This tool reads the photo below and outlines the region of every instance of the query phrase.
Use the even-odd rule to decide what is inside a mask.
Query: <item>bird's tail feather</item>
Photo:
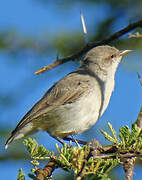
[[[16,140],[20,139],[25,136],[24,135],[23,133],[18,133],[15,131],[13,131],[11,135],[7,140],[5,145],[5,149],[7,149],[9,144],[13,141]]]
[[[7,139],[5,146],[5,149],[8,149],[9,144],[16,138],[12,135]]]

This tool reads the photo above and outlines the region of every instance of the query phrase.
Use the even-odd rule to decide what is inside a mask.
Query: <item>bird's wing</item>
[[[36,118],[38,118],[44,109],[46,109],[46,112],[52,110],[52,109],[61,105],[64,105],[68,103],[72,103],[76,101],[77,101],[77,99],[81,97],[85,92],[89,90],[90,78],[87,74],[85,75],[76,71],[76,72],[70,74],[65,77],[52,86],[45,94],[42,98],[42,99],[37,102],[31,109],[22,119],[18,124],[12,134],[14,133],[14,135],[16,131],[20,129],[26,124]]]

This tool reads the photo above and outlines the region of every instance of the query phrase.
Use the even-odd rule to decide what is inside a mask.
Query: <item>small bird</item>
[[[109,104],[110,98],[114,89],[115,81],[115,73],[119,64],[120,64],[123,55],[124,55],[132,51],[130,50],[125,50],[121,51],[111,46],[106,45],[94,48],[88,52],[82,61],[82,65],[76,70],[70,73],[66,76],[53,85],[45,94],[31,109],[22,119],[15,128],[6,142],[5,148],[7,149],[9,144],[13,141],[34,133],[40,130],[46,131],[53,137],[58,140],[61,138],[64,139],[68,138],[71,135],[79,134],[85,131],[95,124],[97,120],[101,117]]]

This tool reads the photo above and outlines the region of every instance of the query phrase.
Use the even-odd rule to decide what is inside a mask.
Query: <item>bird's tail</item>
[[[11,135],[7,140],[5,145],[5,149],[8,149],[9,144],[13,141],[16,140],[20,139],[25,136],[24,135],[23,133],[16,133],[18,132],[14,130]]]
[[[9,144],[15,139],[14,135],[11,135],[7,140],[5,145],[5,149],[8,149]]]

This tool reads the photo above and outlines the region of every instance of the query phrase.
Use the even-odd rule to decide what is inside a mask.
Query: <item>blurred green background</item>
[[[56,0],[52,1],[46,0],[23,0],[25,1],[14,0],[0,1],[0,133],[1,137],[0,146],[0,165],[1,179],[5,179],[16,180],[18,169],[22,167],[26,175],[32,167],[29,162],[30,160],[21,141],[23,140],[12,143],[7,151],[4,148],[5,142],[11,131],[16,125],[21,118],[42,96],[51,85],[70,72],[78,67],[80,63],[74,62],[69,62],[56,68],[44,73],[40,75],[34,75],[34,72],[42,67],[51,63],[55,60],[57,55],[64,57],[73,53],[82,48],[85,44],[82,32],[82,27],[80,19],[80,11],[83,12],[87,26],[89,42],[100,40],[136,21],[142,18],[142,0],[121,0],[117,1],[111,0],[82,0]],[[86,132],[78,136],[78,138],[89,141],[93,138],[99,139],[102,144],[107,144],[99,130],[101,129],[107,130],[107,121],[111,122],[114,128],[118,131],[120,126],[125,125],[131,126],[137,117],[142,101],[142,91],[136,73],[139,72],[142,76],[142,39],[129,39],[127,34],[120,39],[115,41],[110,44],[120,49],[131,49],[135,51],[125,57],[118,70],[116,76],[116,86],[109,107],[100,120],[96,124],[96,125]],[[56,141],[50,137],[47,133],[40,132],[33,136],[39,143],[51,150],[55,150],[55,145]],[[124,175],[122,168],[118,167],[112,173],[112,179],[121,179]],[[141,174],[141,162],[138,162],[134,171],[134,179],[140,179]],[[58,170],[54,175],[55,179],[69,178],[70,174],[66,173],[66,177],[62,171]],[[140,28],[132,32],[142,32]]]

